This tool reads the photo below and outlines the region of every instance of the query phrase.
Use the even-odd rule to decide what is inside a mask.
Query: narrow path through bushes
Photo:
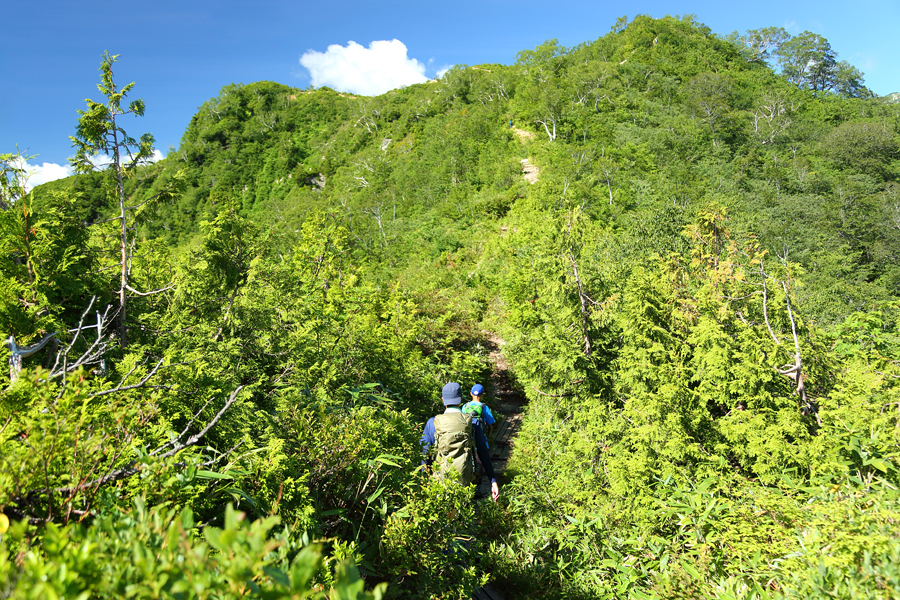
[[[489,337],[490,360],[493,366],[491,379],[486,385],[488,403],[497,421],[490,444],[491,455],[494,469],[501,487],[506,483],[505,471],[512,451],[527,399],[514,387],[508,364],[501,352],[503,340],[491,333]],[[479,495],[490,496],[490,482],[487,477],[483,477],[479,487]]]
[[[508,461],[511,454],[527,400],[514,386],[508,363],[502,353],[503,340],[494,334],[489,334],[488,340],[489,356],[493,367],[490,381],[485,384],[489,405],[497,421],[490,444],[491,456],[496,475],[501,488],[501,496],[504,492],[503,488],[507,481],[505,474]],[[490,584],[477,590],[472,596],[473,600],[503,600],[503,596]],[[483,475],[478,492],[479,496],[490,497],[490,480]]]

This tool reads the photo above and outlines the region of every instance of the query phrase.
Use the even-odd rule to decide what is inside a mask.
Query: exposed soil
[[[529,159],[525,158],[520,161],[522,165],[523,173],[523,178],[532,185],[538,181],[540,171],[537,166],[531,164]]]
[[[525,142],[533,139],[535,135],[531,132],[517,128],[514,128],[513,131],[518,137],[520,141]]]

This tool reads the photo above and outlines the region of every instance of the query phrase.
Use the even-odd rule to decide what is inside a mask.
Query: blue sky
[[[267,80],[303,88],[315,83],[365,90],[365,80],[410,81],[433,76],[453,64],[513,63],[518,52],[554,38],[567,47],[606,35],[619,16],[645,14],[656,16],[693,14],[718,34],[779,25],[795,35],[808,30],[825,36],[839,56],[864,71],[866,83],[878,96],[900,91],[900,64],[896,39],[900,25],[900,0],[861,0],[854,2],[791,0],[758,0],[750,2],[636,0],[631,2],[461,1],[446,3],[400,0],[379,1],[195,0],[112,3],[77,3],[70,0],[10,0],[3,9],[5,39],[0,52],[2,90],[0,100],[0,152],[22,151],[37,156],[28,163],[36,168],[33,184],[60,174],[72,152],[68,136],[72,135],[85,98],[101,99],[96,87],[102,52],[122,55],[115,71],[118,83],[137,82],[130,98],[144,98],[147,116],[125,123],[126,130],[135,137],[151,131],[162,154],[177,144],[197,108],[226,84]]]

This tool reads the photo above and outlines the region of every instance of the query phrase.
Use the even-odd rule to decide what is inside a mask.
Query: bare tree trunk
[[[822,423],[815,406],[806,393],[803,377],[803,367],[798,334],[785,281],[780,281],[785,294],[785,298],[788,315],[790,321],[795,352],[793,358],[793,363],[780,368],[774,368],[777,372],[794,382],[795,392],[800,399],[802,405],[801,410],[802,414],[807,415],[812,414],[820,427]],[[763,277],[763,314],[770,336],[778,346],[782,343],[776,336],[769,321],[767,305],[768,301],[768,289],[766,283],[767,276],[762,265],[760,271]]]
[[[556,129],[556,120],[551,118],[551,122],[553,126],[552,134],[547,125],[547,120],[538,120],[538,124],[539,123],[543,125],[548,136],[551,142],[555,141],[557,136]]]
[[[585,357],[590,358],[592,352],[591,341],[589,333],[589,326],[590,328],[588,309],[587,303],[588,299],[583,290],[583,286],[578,273],[577,264],[573,256],[571,254],[569,257],[572,264],[573,274],[577,284],[580,302],[581,322],[584,344],[584,353]]]
[[[127,269],[128,265],[127,256],[127,228],[125,198],[119,149],[118,136],[115,120],[115,113],[110,111],[112,122],[112,132],[114,143],[114,162],[117,179],[117,188],[120,210],[120,245],[120,264],[121,270],[119,296],[118,331],[120,343],[123,348],[127,346],[126,317],[126,305]]]
[[[795,349],[794,361],[794,365],[788,368],[784,374],[794,379],[796,387],[796,392],[803,404],[803,413],[808,414],[813,413],[819,426],[823,425],[815,407],[808,398],[805,389],[805,385],[803,380],[801,355],[798,336],[789,298],[785,282],[781,281],[785,293],[788,315],[790,320]]]
[[[777,344],[781,344],[780,340],[776,336],[772,328],[769,320],[767,307],[768,297],[768,293],[766,281],[766,275],[762,266],[760,268],[763,278],[762,282],[763,306],[763,314],[766,325],[771,337],[775,342]]]

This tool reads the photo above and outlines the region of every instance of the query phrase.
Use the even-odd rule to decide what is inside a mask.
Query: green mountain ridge
[[[701,25],[689,21],[637,19],[622,31],[568,50],[551,43],[520,54],[519,64],[455,68],[440,82],[412,86],[372,99],[322,89],[311,93],[268,82],[228,86],[198,110],[176,151],[149,171],[131,193],[137,197],[153,195],[177,169],[185,169],[189,186],[175,204],[157,204],[142,222],[142,234],[176,244],[186,244],[225,199],[237,201],[242,213],[278,231],[294,231],[307,210],[343,206],[343,217],[366,248],[379,247],[374,256],[402,262],[411,224],[425,214],[446,216],[445,204],[464,201],[470,213],[460,218],[471,222],[473,215],[502,216],[521,190],[516,163],[529,155],[549,179],[584,167],[560,163],[561,146],[576,149],[605,170],[605,184],[592,181],[586,193],[593,208],[618,220],[661,208],[687,186],[694,191],[681,202],[696,207],[719,194],[746,231],[758,234],[771,253],[787,250],[821,284],[809,292],[810,310],[826,322],[899,293],[900,275],[895,270],[896,229],[889,226],[888,181],[895,179],[896,133],[875,134],[879,122],[895,128],[896,112],[879,103],[802,90],[777,76],[761,60],[748,60],[740,46],[718,38]],[[509,122],[535,135],[535,143],[523,148],[507,129]],[[822,254],[838,248],[848,257],[849,269]],[[841,208],[838,196],[850,186],[855,205]],[[390,207],[390,224],[377,215]],[[831,296],[829,309],[815,298]],[[833,311],[839,296],[847,310]],[[390,236],[400,241],[399,247],[386,243]],[[88,203],[103,205],[99,195]],[[815,241],[805,233],[816,229]]]

